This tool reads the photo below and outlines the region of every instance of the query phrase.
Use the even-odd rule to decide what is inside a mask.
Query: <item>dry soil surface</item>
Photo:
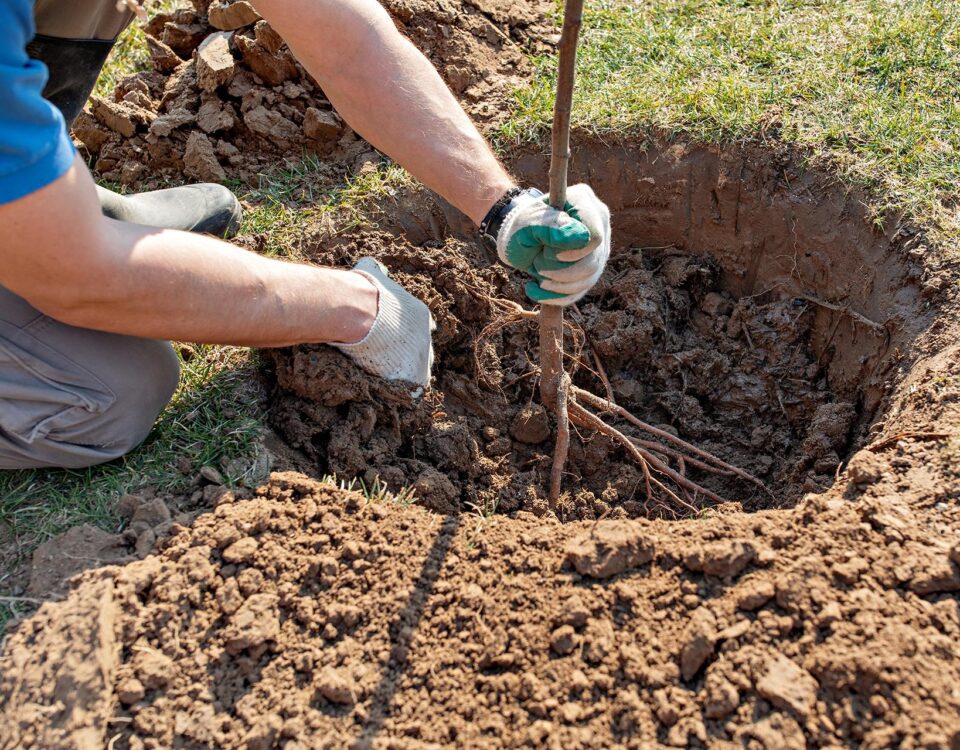
[[[223,497],[217,509],[176,532],[165,550],[140,562],[84,573],[65,601],[46,605],[10,637],[0,664],[5,748],[141,748],[546,747],[953,748],[960,746],[960,509],[926,502],[919,492],[895,492],[889,458],[902,453],[894,447],[857,458],[859,489],[807,497],[795,510],[723,515],[679,523],[633,520],[547,524],[525,513],[515,518],[435,515],[419,507],[382,504],[293,474],[278,474],[249,501]],[[944,478],[936,462],[913,462],[900,476],[928,492]]]
[[[762,477],[770,495],[724,477],[696,477],[732,502],[716,505],[693,497],[695,512],[645,496],[637,469],[603,437],[575,435],[560,524],[542,499],[554,425],[536,404],[536,328],[493,299],[523,302],[518,279],[458,227],[455,213],[417,189],[382,207],[380,217],[339,238],[319,227],[309,257],[343,267],[370,253],[430,305],[438,323],[436,388],[414,401],[407,386],[376,382],[322,346],[272,351],[273,420],[314,476],[329,472],[415,487],[419,505],[381,504],[294,473],[278,474],[255,494],[230,492],[211,475],[194,487],[189,514],[171,517],[166,503],[148,495],[126,500],[127,529],[119,537],[84,528],[41,551],[34,573],[41,594],[77,561],[128,562],[80,574],[63,601],[46,604],[7,638],[0,661],[0,748],[396,748],[471,747],[960,748],[960,383],[955,264],[901,221],[873,228],[858,197],[782,155],[654,141],[580,144],[573,167],[614,208],[614,254],[601,286],[570,317],[577,383],[602,394],[595,351],[621,404]],[[155,69],[122,83],[114,100],[94,102],[74,132],[95,156],[100,175],[137,186],[172,177],[255,179],[264,166],[309,147],[346,174],[376,155],[344,125],[269,27],[235,3],[197,6],[150,22]],[[394,19],[429,54],[476,117],[529,70],[520,49],[547,40],[542,7],[515,3],[390,3]],[[511,162],[518,174],[543,184],[544,155],[528,153]]]

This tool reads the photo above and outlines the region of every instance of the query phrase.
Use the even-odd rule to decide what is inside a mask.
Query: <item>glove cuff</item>
[[[405,343],[415,341],[418,333],[410,321],[405,321],[400,301],[383,283],[372,274],[362,270],[353,270],[364,276],[378,289],[378,310],[373,324],[367,334],[359,341],[352,343],[332,343],[333,346],[347,353],[366,370],[377,369],[384,373],[385,378],[397,378],[402,371],[405,363],[399,354],[405,350]]]
[[[503,225],[506,219],[518,206],[528,202],[531,198],[538,199],[542,197],[543,193],[535,188],[529,188],[525,190],[515,187],[506,193],[489,211],[480,225],[481,236],[485,243],[492,249],[497,249],[502,261],[506,262],[502,254],[499,253],[498,240]]]

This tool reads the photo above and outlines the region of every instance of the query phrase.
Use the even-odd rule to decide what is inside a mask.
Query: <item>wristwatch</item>
[[[498,234],[505,218],[519,204],[518,197],[527,196],[534,198],[542,198],[545,193],[535,188],[522,189],[516,186],[507,191],[489,210],[480,224],[480,231],[481,237],[485,244],[492,249],[496,249]]]

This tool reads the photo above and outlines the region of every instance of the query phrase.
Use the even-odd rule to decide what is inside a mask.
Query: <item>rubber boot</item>
[[[27,46],[29,56],[44,63],[48,70],[48,80],[42,95],[60,110],[68,127],[74,122],[92,92],[101,71],[114,44],[114,40],[84,39],[59,39],[38,34]]]
[[[135,224],[205,233],[227,238],[236,235],[243,215],[239,202],[229,189],[219,184],[201,183],[123,196],[99,186],[97,188],[103,213],[110,218]]]
[[[242,213],[240,203],[228,188],[211,182],[123,196],[98,186],[98,193],[104,215],[114,219],[136,224],[207,233],[226,238],[234,236],[239,229]],[[43,93],[45,98],[59,108],[68,127],[80,112],[90,95],[115,40],[55,38],[38,34],[29,44],[27,50],[31,57],[44,63],[49,71],[49,78]]]

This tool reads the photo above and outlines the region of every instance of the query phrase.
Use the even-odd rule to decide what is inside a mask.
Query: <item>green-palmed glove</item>
[[[508,205],[496,236],[497,252],[502,262],[532,276],[524,288],[528,296],[538,303],[564,306],[574,303],[584,296],[600,278],[610,254],[610,212],[587,184],[578,184],[568,188],[566,210],[559,211],[550,206],[547,198],[537,191],[529,190],[515,196]]]
[[[433,360],[432,333],[436,327],[428,307],[390,278],[385,267],[371,257],[365,257],[354,266],[354,270],[364,275],[379,291],[377,316],[368,334],[358,342],[350,344],[336,343],[332,345],[351,357],[364,369],[373,374],[389,380],[404,380],[424,387],[429,384]],[[422,393],[422,388],[412,394],[416,397]]]

